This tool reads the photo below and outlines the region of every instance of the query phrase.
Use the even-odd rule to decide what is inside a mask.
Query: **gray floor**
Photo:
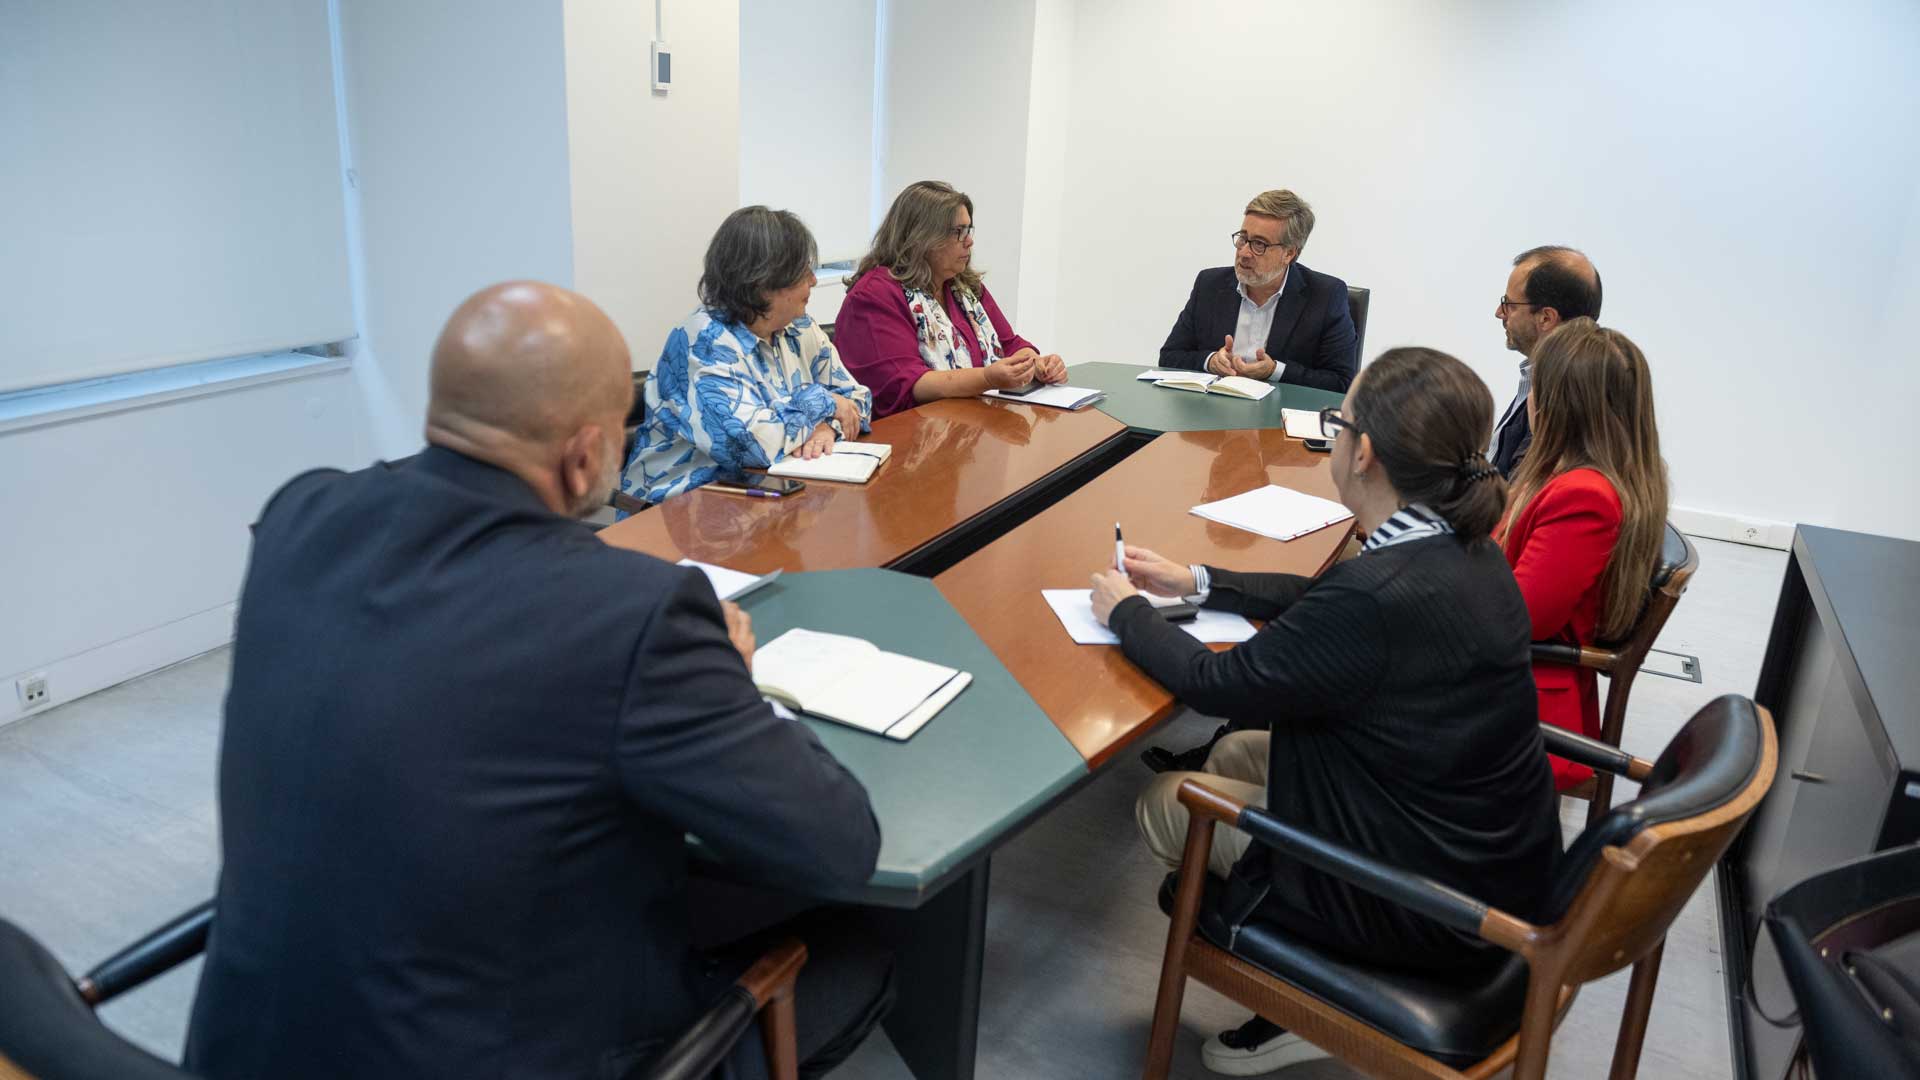
[[[0,914],[40,937],[71,970],[80,970],[210,892],[217,866],[214,764],[229,652],[222,650],[0,730]],[[1130,804],[1148,774],[1124,760],[1003,849],[995,859],[978,1071],[983,1078],[1116,1078],[1138,1074],[1166,924],[1151,899],[1162,873],[1134,839]],[[1629,750],[1651,757],[1692,710],[1719,693],[1753,690],[1785,561],[1783,553],[1703,540],[1703,570],[1667,628],[1660,647],[1701,656],[1705,685],[1644,676],[1636,685],[1625,741]],[[1731,1075],[1716,919],[1710,882],[1692,902],[1672,932],[1642,1066],[1646,1077],[1723,1078]],[[1568,1080],[1605,1076],[1625,985],[1625,972],[1584,991],[1556,1038],[1551,1076]],[[160,1054],[177,1055],[196,974],[190,966],[106,1008],[112,1026]],[[1197,986],[1188,993],[1175,1075],[1201,1078],[1196,1046],[1204,1035],[1245,1018],[1235,1006]],[[858,1080],[905,1080],[909,1075],[883,1037],[872,1041],[837,1075]],[[1211,731],[1211,721],[1187,715],[1175,721],[1158,741],[1184,746]],[[1290,1080],[1351,1076],[1339,1066],[1319,1062],[1284,1072]]]

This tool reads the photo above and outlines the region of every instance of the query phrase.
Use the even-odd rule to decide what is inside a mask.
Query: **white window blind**
[[[819,0],[807,4],[784,0],[741,0],[740,21],[741,201],[797,212],[815,235],[823,263],[864,255],[871,238],[871,207],[876,0]]]
[[[112,0],[8,0],[0,6],[0,335],[0,392],[206,359],[342,340],[354,334],[326,0],[198,0],[192,3],[131,3]]]

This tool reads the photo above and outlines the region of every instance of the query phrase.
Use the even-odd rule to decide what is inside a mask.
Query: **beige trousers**
[[[1136,802],[1136,819],[1143,838],[1151,853],[1171,868],[1179,868],[1190,818],[1186,807],[1178,801],[1177,792],[1182,781],[1193,778],[1211,789],[1253,805],[1266,807],[1270,733],[1262,731],[1230,732],[1215,744],[1201,772],[1171,772],[1160,774]],[[1211,873],[1224,879],[1251,842],[1244,832],[1216,824],[1208,865]]]

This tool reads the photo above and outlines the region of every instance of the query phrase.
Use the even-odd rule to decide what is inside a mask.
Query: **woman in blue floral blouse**
[[[830,452],[837,438],[856,436],[871,423],[872,395],[852,378],[826,334],[804,313],[815,280],[816,244],[804,224],[793,213],[749,205],[728,215],[709,245],[698,292],[703,305],[670,334],[646,388],[647,418],[622,481],[622,489],[654,503],[748,468],[764,468],[791,455],[809,459]]]

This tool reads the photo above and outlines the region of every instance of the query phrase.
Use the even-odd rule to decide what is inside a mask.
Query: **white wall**
[[[0,505],[8,509],[0,535],[0,566],[7,569],[0,618],[0,725],[20,715],[14,677],[44,671],[50,678],[49,707],[222,644],[231,637],[232,613],[249,547],[249,526],[270,493],[296,473],[322,465],[351,465],[357,404],[348,373],[339,371],[0,433]]]
[[[625,334],[636,368],[651,368],[670,330],[697,307],[696,287],[708,241],[739,198],[739,6],[737,0],[667,0],[663,16],[665,38],[673,48],[674,87],[665,95],[653,95],[648,69],[654,7],[629,0],[569,0],[564,4],[566,108],[565,125],[570,159],[574,287],[604,307]]]
[[[1035,0],[987,0],[960,6],[938,0],[889,0],[885,98],[882,109],[884,131],[883,202],[889,203],[905,185],[920,180],[945,180],[971,196],[976,212],[974,267],[986,273],[986,284],[1015,328],[1044,349],[1057,350],[1051,341],[1025,334],[1019,310],[1025,198],[1029,94],[1034,62]]]
[[[815,235],[823,262],[857,258],[865,252],[871,240],[876,0],[819,0],[803,4],[782,0],[742,0],[739,6],[740,76],[740,202],[789,209],[800,215]]]
[[[1651,358],[1676,506],[1741,517],[1826,524],[1920,538],[1920,505],[1905,495],[1920,459],[1911,328],[1920,309],[1920,148],[1912,123],[1920,108],[1920,9],[1902,0],[1805,5],[1430,1],[1326,6],[1108,0],[1074,19],[1067,139],[1056,349],[1074,360],[1151,361],[1200,267],[1223,264],[1245,200],[1264,187],[1289,186],[1312,202],[1320,219],[1302,261],[1374,290],[1366,352],[1408,342],[1437,346],[1473,363],[1503,402],[1517,378],[1493,313],[1514,253],[1555,241],[1585,248],[1606,279],[1604,322],[1630,334]]]
[[[339,0],[351,164],[357,178],[362,336],[351,353],[369,424],[362,442],[363,458],[404,456],[421,446],[431,347],[447,317],[463,298],[487,284],[519,277],[573,285],[573,243],[569,199],[567,84],[560,10],[555,5],[463,0]]]

